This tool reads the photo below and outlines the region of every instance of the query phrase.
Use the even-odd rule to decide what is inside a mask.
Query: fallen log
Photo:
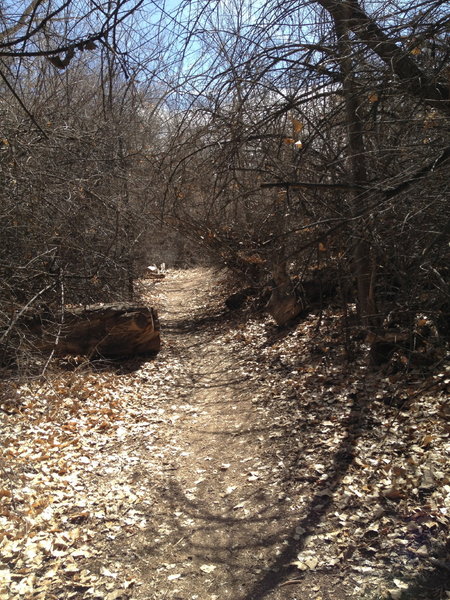
[[[304,308],[286,286],[277,286],[272,292],[269,300],[266,306],[266,309],[273,318],[278,326],[284,326],[298,316]]]
[[[90,357],[99,356],[113,358],[126,357],[151,353],[157,353],[160,349],[160,327],[157,312],[152,308],[126,303],[120,304],[103,304],[93,305],[81,308],[72,308],[64,310],[64,317],[57,331],[49,332],[41,323],[40,330],[44,349],[53,351],[58,356],[69,354],[78,355],[84,355]]]
[[[273,267],[272,273],[274,284],[271,295],[267,304],[266,309],[276,322],[278,326],[284,326],[300,314],[304,308],[303,304],[295,295],[290,277],[287,272],[286,261],[283,261]]]

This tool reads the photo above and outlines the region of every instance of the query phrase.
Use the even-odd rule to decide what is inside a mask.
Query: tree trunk
[[[343,83],[343,89],[347,120],[348,144],[352,184],[356,188],[349,192],[352,196],[352,217],[360,214],[362,206],[368,203],[369,199],[367,195],[359,190],[364,189],[368,183],[366,160],[366,150],[364,141],[363,124],[358,112],[359,107],[357,90],[354,75],[354,65],[351,57],[352,45],[349,36],[349,13],[342,10],[333,12],[336,33],[338,40],[338,47]],[[374,325],[376,320],[376,307],[374,295],[375,264],[371,256],[371,247],[363,220],[353,224],[354,244],[354,264],[357,286],[358,311],[362,322],[365,326]]]
[[[42,319],[36,328],[37,319],[31,329],[42,337],[41,347],[45,350],[54,350],[55,354],[59,356],[67,354],[84,355],[89,357],[100,356],[115,358],[158,352],[160,348],[160,327],[157,314],[154,309],[130,304],[101,304],[67,310],[64,314],[64,322],[57,332],[50,333],[42,324]]]
[[[407,93],[421,99],[430,106],[444,114],[450,115],[450,87],[447,82],[437,80],[421,69],[408,52],[403,48],[397,46],[395,42],[389,38],[373,19],[359,6],[357,0],[318,0],[319,4],[325,8],[332,16],[336,23],[345,23],[347,29],[353,31],[359,39],[377,55],[398,77]]]
[[[286,325],[292,319],[299,315],[303,308],[303,306],[296,297],[292,288],[292,284],[287,271],[286,260],[277,264],[273,269],[272,274],[275,285],[266,307],[267,310],[279,326]]]

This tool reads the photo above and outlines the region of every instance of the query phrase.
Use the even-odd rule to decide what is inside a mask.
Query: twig
[[[59,342],[65,318],[65,314],[64,310],[65,304],[65,297],[63,271],[60,271],[59,277],[60,285],[60,292],[61,316],[57,334],[55,343],[53,348],[45,364],[41,373],[43,377],[54,355]]]
[[[24,313],[27,309],[30,306],[43,294],[47,291],[54,287],[54,283],[47,286],[41,290],[37,293],[27,303],[18,313],[12,320],[9,326],[0,339],[0,343],[7,337],[14,326],[19,319]]]
[[[288,585],[299,584],[304,582],[304,580],[302,579],[291,579],[286,581],[285,581],[278,585],[280,586],[277,587],[283,587]]]
[[[4,74],[0,69],[0,76],[8,88],[19,103],[21,107],[28,116],[33,123],[41,133],[45,139],[49,139],[47,134],[37,122],[34,116],[28,109],[13,87],[9,82]]]

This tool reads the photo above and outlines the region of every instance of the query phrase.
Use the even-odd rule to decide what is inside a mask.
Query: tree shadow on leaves
[[[324,481],[317,477],[310,487],[316,487],[316,491],[304,512],[304,517],[295,524],[288,536],[288,543],[284,551],[279,554],[263,577],[259,579],[245,595],[241,600],[260,600],[266,597],[279,586],[291,577],[298,578],[298,570],[290,565],[304,548],[308,539],[328,512],[333,507],[333,497],[352,464],[355,455],[354,449],[364,426],[364,414],[366,406],[366,399],[354,393],[353,402],[345,424],[346,433],[333,457],[332,462],[327,472],[328,478]],[[298,531],[302,532],[299,537]]]
[[[348,416],[343,422],[345,434],[329,464],[326,479],[319,475],[309,479],[308,488],[316,491],[304,511],[304,517],[293,526],[287,523],[288,506],[281,500],[277,501],[264,482],[258,487],[250,486],[242,488],[238,498],[233,499],[233,493],[219,495],[221,474],[219,470],[214,478],[197,484],[179,481],[176,471],[165,480],[158,491],[159,507],[149,522],[155,522],[155,526],[145,532],[145,547],[140,547],[151,563],[158,555],[159,550],[171,546],[184,555],[186,561],[191,564],[190,571],[198,572],[200,565],[212,563],[220,565],[226,574],[226,588],[234,593],[234,598],[242,600],[260,600],[274,593],[274,597],[280,598],[278,588],[291,579],[299,580],[299,571],[291,565],[305,546],[308,537],[312,535],[333,505],[333,497],[352,464],[354,457],[354,449],[365,423],[365,399],[354,393]],[[200,435],[214,435],[219,451],[228,437],[242,436],[242,442],[258,435],[258,424],[255,428],[251,427],[237,432],[230,430],[197,431]],[[157,522],[169,522],[170,536],[163,539],[158,535]],[[188,488],[193,485],[196,489],[193,495]],[[272,562],[268,562],[275,553],[276,557]],[[243,581],[243,572],[249,573]]]
[[[140,370],[146,363],[154,361],[157,357],[157,353],[152,353],[142,354],[131,357],[115,358],[96,357],[90,358],[78,356],[68,356],[58,360],[58,367],[63,370],[71,372],[81,372],[110,373],[118,375],[127,375],[132,374]]]
[[[447,598],[450,590],[450,540],[447,540],[447,545],[432,554],[435,567],[420,574],[410,583],[408,589],[403,592],[402,596],[402,600],[439,600]]]

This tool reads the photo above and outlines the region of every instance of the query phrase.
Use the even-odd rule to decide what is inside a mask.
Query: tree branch
[[[4,31],[0,33],[0,40],[7,38],[17,33],[20,29],[26,25],[30,16],[40,4],[44,2],[48,2],[48,0],[33,0],[24,11],[19,19],[16,24],[12,26]]]
[[[337,20],[345,20],[348,14],[347,25],[357,35],[361,42],[368,46],[397,75],[404,87],[409,93],[421,99],[434,108],[445,114],[450,116],[450,89],[448,84],[436,81],[420,68],[407,51],[399,47],[388,37],[377,23],[358,5],[357,0],[316,0]]]
[[[351,190],[358,190],[363,191],[367,188],[355,184],[345,183],[329,183],[303,182],[277,182],[273,183],[263,183],[259,186],[262,188],[320,188],[338,189]]]

